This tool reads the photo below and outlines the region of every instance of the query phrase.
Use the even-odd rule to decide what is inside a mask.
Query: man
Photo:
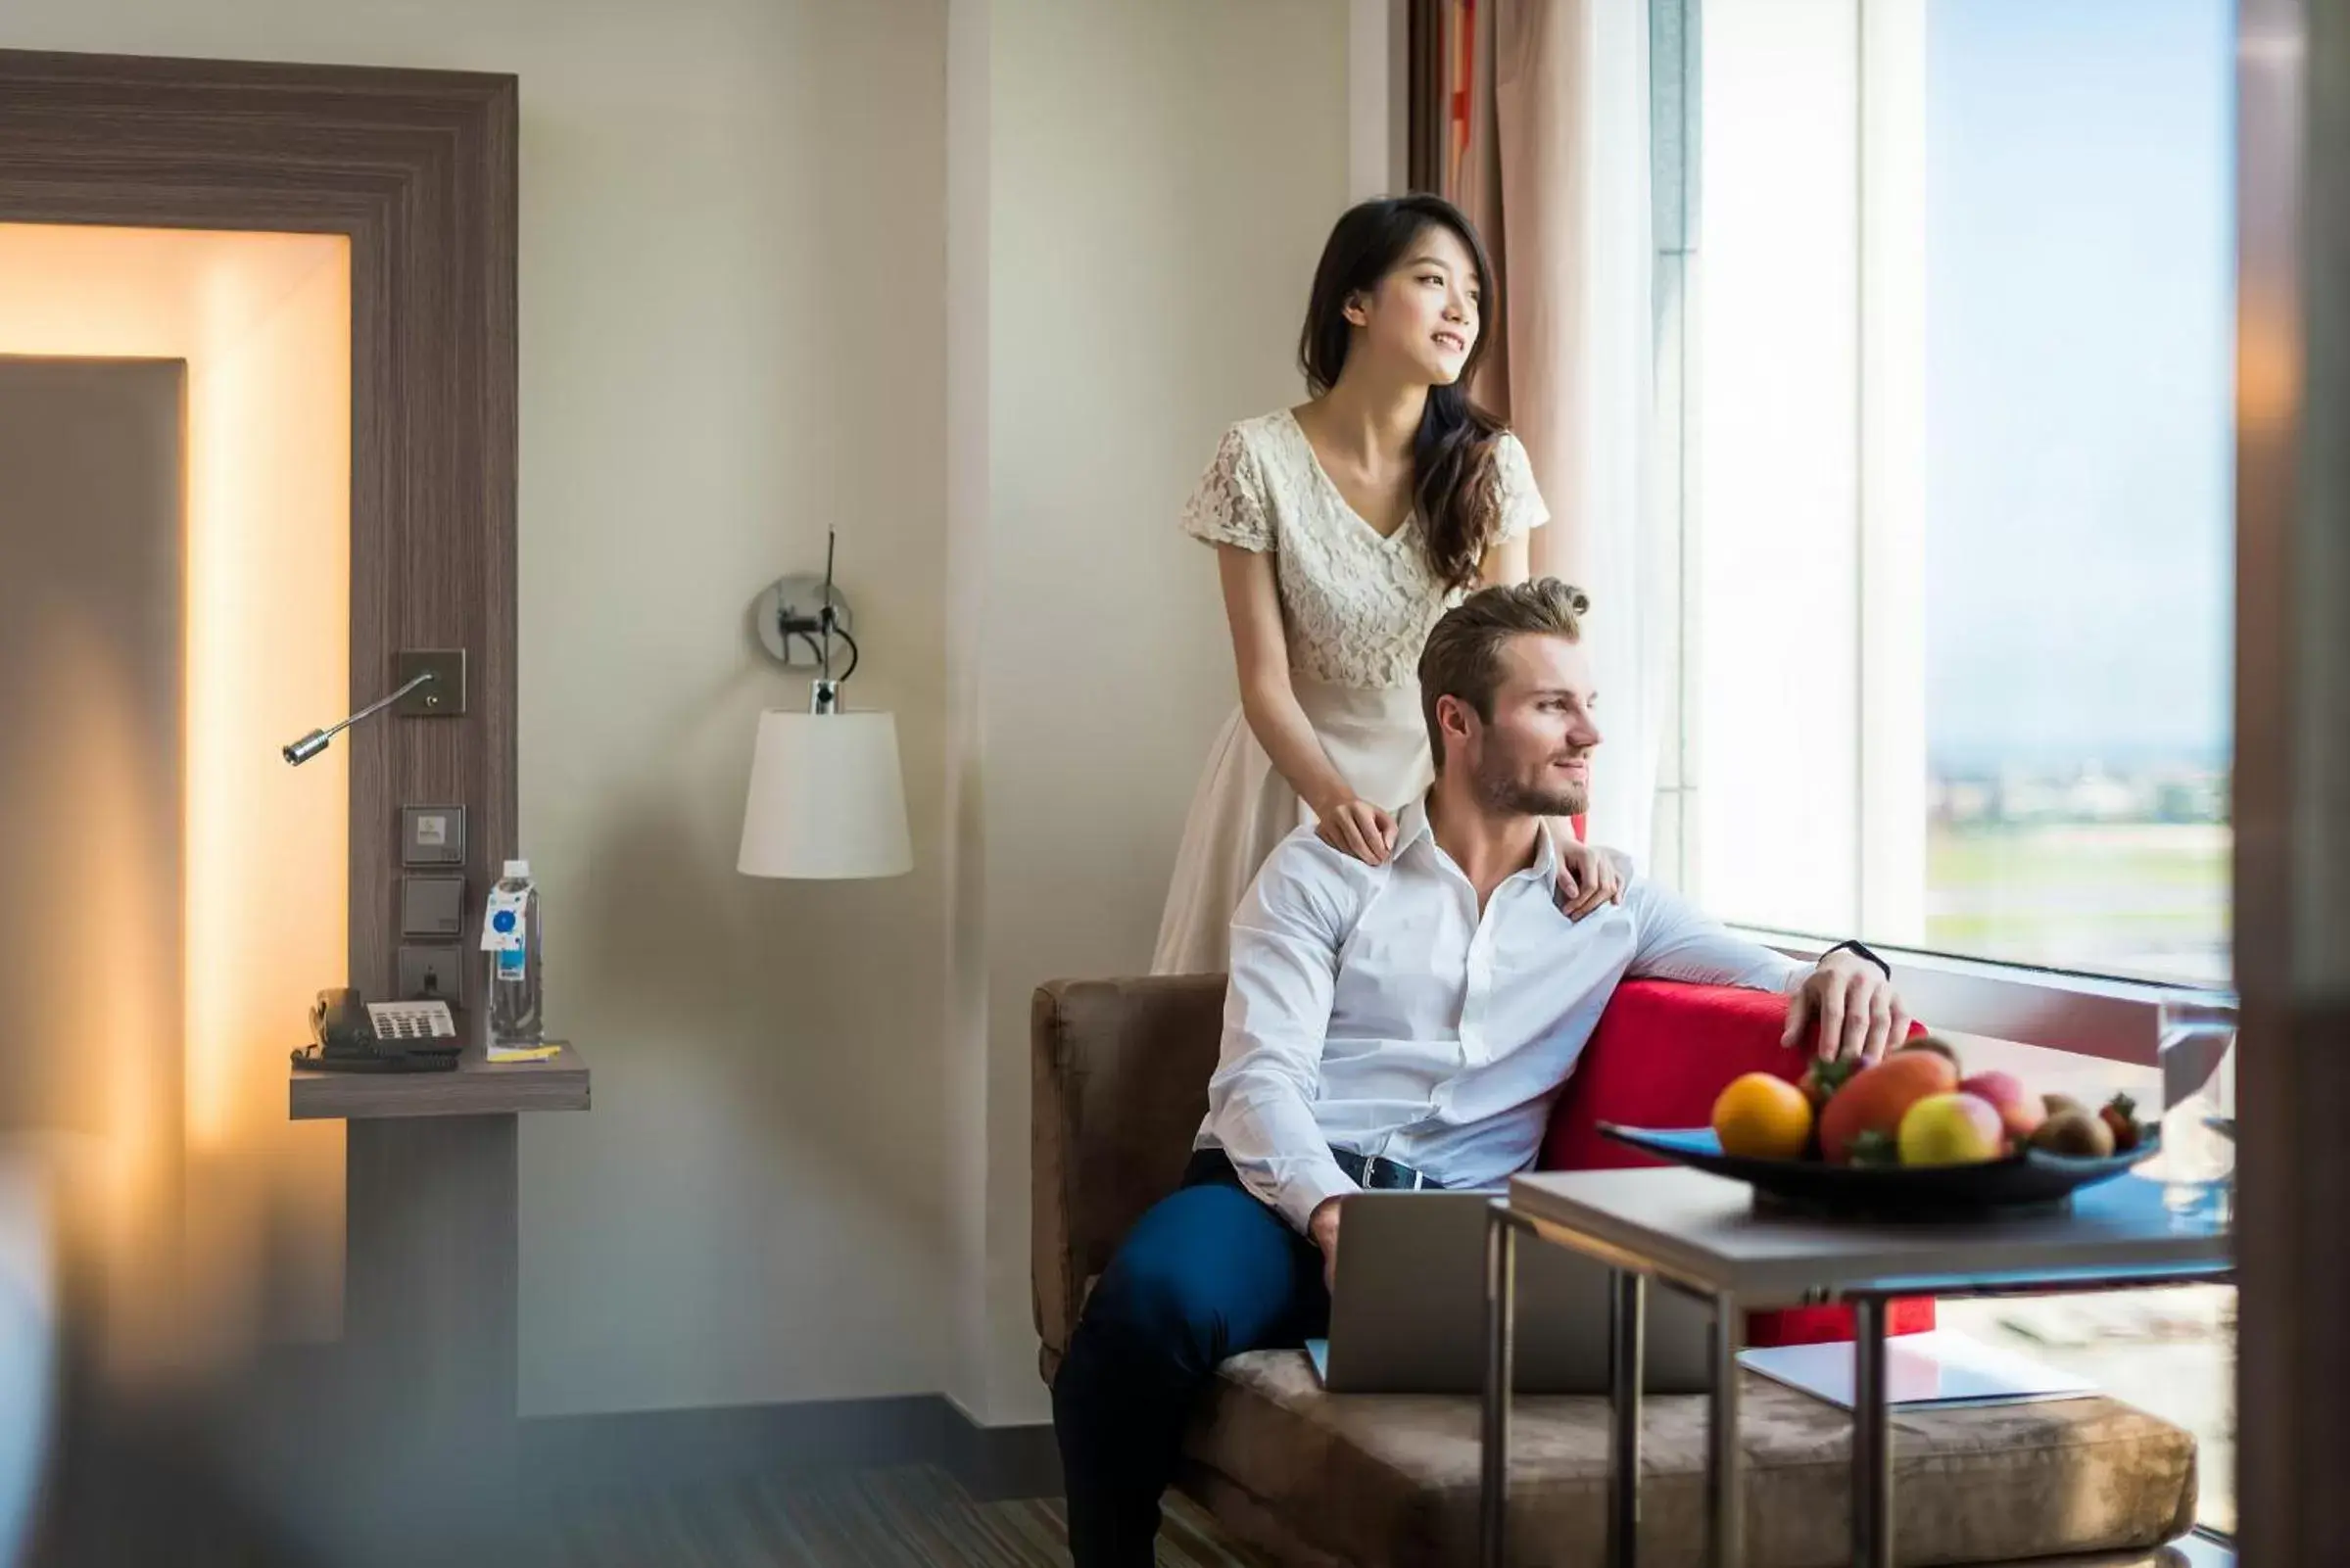
[[[1223,1358],[1251,1349],[1299,1344],[1325,1324],[1344,1196],[1363,1187],[1492,1186],[1533,1162],[1552,1105],[1617,983],[1629,974],[1793,992],[1784,1039],[1792,1047],[1815,1020],[1821,1052],[1874,1058],[1907,1033],[1908,1019],[1880,963],[1853,944],[1805,967],[1732,934],[1665,890],[1634,878],[1620,902],[1571,922],[1553,901],[1554,857],[1540,820],[1585,811],[1597,698],[1578,630],[1584,595],[1551,579],[1475,593],[1432,631],[1417,671],[1437,777],[1424,801],[1403,812],[1387,862],[1369,867],[1301,830],[1273,851],[1234,917],[1222,1055],[1183,1186],[1145,1214],[1126,1239],[1089,1299],[1053,1390],[1076,1568],[1146,1568],[1187,1415]]]

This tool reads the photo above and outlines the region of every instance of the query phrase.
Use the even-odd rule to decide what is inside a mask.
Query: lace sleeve
[[[1225,433],[1181,514],[1182,531],[1206,543],[1231,545],[1254,552],[1272,549],[1273,534],[1266,505],[1262,479],[1237,426]]]
[[[1551,516],[1534,479],[1528,454],[1515,434],[1506,432],[1500,437],[1496,451],[1496,481],[1499,494],[1499,526],[1495,541],[1506,542],[1519,538],[1548,522]]]

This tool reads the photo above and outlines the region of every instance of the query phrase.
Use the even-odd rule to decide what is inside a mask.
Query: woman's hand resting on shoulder
[[[1554,825],[1548,830],[1554,833],[1559,860],[1555,901],[1571,921],[1577,921],[1607,903],[1620,903],[1625,882],[1613,856],[1603,847],[1578,840]]]
[[[1373,866],[1383,865],[1394,848],[1398,828],[1392,815],[1378,806],[1350,794],[1318,810],[1317,835],[1330,846]]]

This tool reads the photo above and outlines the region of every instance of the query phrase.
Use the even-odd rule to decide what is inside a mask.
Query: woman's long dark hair
[[[1468,219],[1453,204],[1433,195],[1414,194],[1364,202],[1345,213],[1334,226],[1318,266],[1300,345],[1300,363],[1312,396],[1319,398],[1336,385],[1349,351],[1352,327],[1343,312],[1353,296],[1372,293],[1430,226],[1449,228],[1473,258],[1482,294],[1479,333],[1455,383],[1431,386],[1414,447],[1415,494],[1430,567],[1448,587],[1464,588],[1475,582],[1484,551],[1498,529],[1497,446],[1504,424],[1470,401],[1465,389],[1485,351],[1488,325],[1500,317],[1500,287],[1485,248]]]

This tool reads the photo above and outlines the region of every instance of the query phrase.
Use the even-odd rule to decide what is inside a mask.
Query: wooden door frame
[[[469,819],[465,876],[478,892],[502,858],[516,852],[517,83],[512,75],[0,51],[0,221],[344,234],[351,245],[351,696],[354,709],[389,690],[398,649],[462,647],[468,651],[468,713],[458,720],[370,721],[336,739],[350,748],[350,977],[370,996],[390,994],[397,940],[398,809],[402,803],[465,803]]]
[[[2238,318],[2237,347],[2234,967],[2241,1007],[2239,1050],[2239,1540],[2247,1563],[2286,1565],[2350,1562],[2350,1523],[2337,1481],[2350,1442],[2350,1251],[2340,1228],[2350,1206],[2350,180],[2338,153],[2350,125],[2350,16],[2304,0],[2239,0],[2237,64]]]

